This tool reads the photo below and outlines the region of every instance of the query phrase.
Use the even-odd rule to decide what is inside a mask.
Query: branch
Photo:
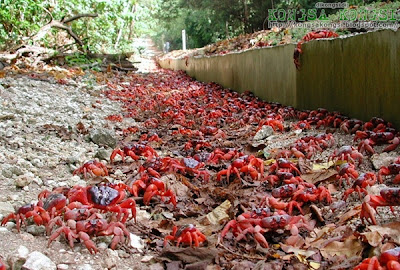
[[[36,35],[33,36],[31,40],[36,41],[44,37],[45,34],[53,27],[57,28],[62,29],[68,32],[68,33],[75,41],[77,43],[82,47],[83,47],[83,43],[76,33],[74,33],[71,27],[65,24],[83,17],[96,17],[99,15],[97,14],[89,14],[84,13],[86,14],[78,14],[69,18],[65,19],[63,18],[61,21],[53,20],[49,23],[41,28]]]
[[[83,17],[96,17],[99,15],[97,14],[93,14],[88,13],[84,14],[79,14],[71,17],[67,19],[62,19],[61,22],[65,24]]]
[[[71,27],[64,24],[58,21],[54,21],[50,23],[50,27],[53,27],[61,29],[66,30],[73,39],[81,46],[83,46],[83,43],[77,35],[73,32]]]

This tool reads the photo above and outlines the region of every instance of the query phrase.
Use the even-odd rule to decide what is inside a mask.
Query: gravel
[[[0,80],[0,193],[0,220],[22,205],[37,202],[37,197],[40,191],[60,186],[86,185],[85,181],[78,176],[72,176],[72,171],[86,161],[96,158],[107,160],[118,139],[114,131],[132,125],[132,120],[120,122],[112,122],[104,119],[109,115],[121,113],[120,104],[112,101],[101,95],[106,85],[98,85],[95,78],[90,72],[82,77],[67,80],[68,84],[58,84],[52,76],[10,74]],[[146,265],[137,260],[119,257],[118,253],[105,246],[100,249],[100,254],[92,255],[84,248],[77,244],[72,252],[62,236],[48,248],[48,240],[43,227],[32,225],[23,228],[20,234],[16,231],[14,222],[8,222],[5,227],[0,227],[0,256],[9,266],[13,265],[13,269],[36,269],[148,269]],[[86,132],[82,132],[78,125],[85,127]]]

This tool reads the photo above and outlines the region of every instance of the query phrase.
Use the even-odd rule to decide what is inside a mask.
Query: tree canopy
[[[144,35],[153,37],[160,47],[167,41],[171,43],[171,49],[180,49],[182,40],[181,33],[182,29],[186,29],[188,48],[200,47],[221,40],[239,35],[265,29],[268,27],[268,10],[272,8],[296,9],[305,8],[313,8],[319,0],[204,0],[200,1],[196,0],[67,0],[0,0],[0,50],[12,51],[24,45],[31,45],[33,37],[46,25],[53,21],[62,22],[66,19],[81,14],[97,14],[97,17],[83,17],[69,22],[64,26],[71,29],[82,42],[84,49],[94,52],[108,52],[131,51],[132,37]],[[67,41],[73,44],[74,40],[67,34],[59,29],[52,28],[40,37],[39,44],[45,47],[57,49],[61,46],[69,46]],[[348,4],[364,4],[371,0],[349,0]],[[338,2],[331,0],[326,0],[323,2]],[[334,8],[327,12],[335,12]]]

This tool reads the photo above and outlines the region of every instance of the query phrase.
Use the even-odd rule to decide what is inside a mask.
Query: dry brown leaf
[[[367,232],[359,234],[362,235],[364,241],[369,243],[370,246],[376,247],[382,243],[383,237],[380,232],[376,231],[371,231],[373,232]]]
[[[337,171],[334,169],[322,169],[324,170],[314,171],[311,173],[306,174],[302,175],[302,179],[303,179],[309,183],[314,184],[318,183],[319,182],[328,180],[328,179],[337,174]]]
[[[301,255],[307,258],[314,255],[316,252],[317,251],[310,250],[306,250],[295,247],[294,247],[290,245],[281,244],[281,249],[287,253],[294,253],[296,255]]]
[[[339,224],[341,224],[354,217],[359,215],[361,211],[361,205],[358,205],[344,214],[339,218]]]
[[[340,256],[344,255],[348,258],[359,255],[363,249],[363,247],[360,241],[354,237],[350,237],[343,242],[335,241],[330,243],[323,248],[319,249],[323,257],[328,258],[332,257],[333,256]]]
[[[393,222],[380,226],[376,225],[370,226],[368,226],[368,228],[371,232],[375,232],[379,233],[382,237],[385,235],[386,235],[392,238],[392,239],[396,244],[400,244],[400,222]]]
[[[221,224],[225,221],[230,219],[228,212],[231,206],[231,204],[229,200],[225,200],[222,204],[215,208],[212,212],[208,213],[204,219],[203,218],[202,224],[212,224],[214,225]]]
[[[4,78],[6,74],[6,72],[4,71],[0,71],[0,78]]]

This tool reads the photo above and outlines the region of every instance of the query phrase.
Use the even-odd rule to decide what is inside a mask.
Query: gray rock
[[[108,130],[104,129],[94,129],[90,134],[90,139],[96,144],[101,146],[104,145],[114,148],[116,145],[117,141],[114,133]]]
[[[371,161],[375,169],[378,170],[383,166],[387,166],[394,162],[394,161],[397,157],[398,156],[394,153],[390,153],[382,152],[384,153],[377,154],[377,153],[371,156]]]
[[[13,206],[10,203],[6,202],[0,202],[0,213],[4,215],[7,215],[15,211]]]
[[[13,171],[12,173],[11,168],[5,167],[7,168],[3,168],[2,171],[2,175],[6,178],[11,178],[13,175]]]
[[[83,265],[78,265],[76,268],[76,270],[91,270],[93,269],[91,265],[89,264],[81,264]]]
[[[27,225],[26,231],[31,234],[35,236],[44,235],[46,230],[46,228],[44,226],[30,225],[28,227]]]
[[[26,261],[22,267],[22,269],[27,270],[48,270],[52,269],[56,270],[56,264],[53,262],[46,256],[42,253],[37,251],[33,251],[35,252],[30,253]]]
[[[108,161],[111,154],[111,150],[100,149],[95,155],[95,158],[98,158],[100,160],[106,160]]]
[[[10,170],[12,173],[12,174],[17,176],[22,175],[24,174],[23,170],[19,167],[15,166],[12,166]]]
[[[253,139],[253,141],[259,141],[264,139],[268,137],[273,134],[274,131],[272,127],[270,126],[264,125],[255,135]]]

